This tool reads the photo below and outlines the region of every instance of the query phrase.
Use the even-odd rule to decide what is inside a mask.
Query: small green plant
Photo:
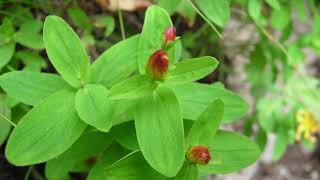
[[[33,107],[19,122],[11,134],[5,150],[6,158],[15,166],[24,166],[42,163],[46,163],[46,176],[50,179],[66,179],[69,172],[89,172],[88,179],[197,179],[198,175],[229,173],[245,168],[257,160],[260,154],[260,147],[247,137],[234,132],[219,129],[220,124],[232,122],[246,113],[248,106],[243,99],[220,86],[200,84],[193,82],[211,73],[219,64],[215,58],[207,56],[179,61],[176,33],[169,16],[166,11],[157,6],[150,6],[146,13],[142,33],[124,40],[114,45],[106,51],[92,64],[78,36],[64,20],[56,16],[48,16],[45,21],[43,31],[43,38],[46,51],[51,62],[61,76],[45,73],[22,71],[14,71],[3,74],[0,78],[0,85],[10,97]]]

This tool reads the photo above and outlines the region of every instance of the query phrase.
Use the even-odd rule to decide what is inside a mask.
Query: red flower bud
[[[203,146],[194,146],[190,148],[189,149],[187,153],[187,158],[192,162],[199,164],[205,165],[209,162],[211,158],[207,147]]]
[[[168,62],[168,57],[167,53],[163,50],[159,50],[152,54],[148,61],[147,69],[149,73],[153,78],[155,80],[162,80],[165,74],[167,73],[169,61]]]
[[[163,32],[165,38],[164,45],[168,45],[166,44],[170,41],[174,41],[176,36],[176,29],[173,27],[168,27],[164,32],[164,34]]]

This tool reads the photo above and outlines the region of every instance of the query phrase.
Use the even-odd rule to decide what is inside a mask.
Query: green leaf
[[[264,130],[267,132],[271,132],[276,128],[276,124],[277,120],[276,115],[277,113],[281,113],[282,115],[282,110],[283,104],[281,99],[267,98],[263,98],[265,99],[260,99],[257,104],[258,116],[259,123],[263,129]]]
[[[1,87],[5,90],[8,95],[26,104],[34,106],[40,103],[44,99],[53,93],[59,91],[57,90],[65,89],[70,87],[62,78],[58,76],[53,74],[33,72],[23,71],[14,71],[3,74],[0,78],[0,83]]]
[[[140,39],[139,49],[138,54],[138,58],[139,70],[141,74],[145,74],[146,72],[146,65],[149,58],[153,53],[162,48],[164,41],[164,37],[163,32],[169,27],[173,26],[170,18],[167,12],[163,9],[157,6],[152,5],[146,11],[144,23]],[[175,47],[173,46],[168,53],[170,63],[172,65],[175,60]]]
[[[14,32],[15,31],[12,23],[11,19],[8,18],[8,17],[4,17],[6,18],[3,18],[2,23],[0,27],[0,45],[2,45],[8,43],[12,40]]]
[[[89,65],[90,67],[89,59],[84,48],[81,43],[80,39],[68,24],[62,19],[56,16],[48,16],[45,21],[44,26],[44,41],[47,53],[49,58],[53,65],[66,81],[70,84],[75,87],[79,87],[84,84],[87,80],[89,75]]]
[[[108,98],[107,97],[108,91],[104,86],[96,84],[89,84],[84,86],[84,88],[79,89],[77,93],[76,92],[75,102],[75,106],[79,116],[81,120],[82,120],[86,123],[97,128],[97,129],[101,131],[108,132],[112,125],[111,118],[110,120],[109,113],[109,107],[110,103]]]
[[[276,140],[274,144],[274,147],[272,156],[272,160],[276,161],[280,159],[284,154],[289,144],[288,139],[288,135],[285,129],[279,128],[279,129],[276,135],[277,135]]]
[[[230,17],[230,2],[227,0],[199,0],[195,2],[199,7],[202,12],[209,18],[209,20],[221,27],[222,27],[229,21]]]
[[[280,10],[281,6],[280,8],[280,4],[278,0],[266,0],[266,4],[267,2],[272,8],[276,10]]]
[[[111,88],[109,92],[109,98],[114,100],[123,99],[134,99],[142,97],[151,95],[157,87],[157,85],[155,81],[148,75],[138,75],[130,78],[124,81],[123,81],[116,85]]]
[[[102,152],[111,144],[112,140],[108,134],[99,132],[92,129],[88,129],[88,130],[84,132],[78,140],[65,152],[56,158],[49,161],[46,164],[45,172],[47,177],[51,180],[60,180],[64,176],[68,176],[68,172],[70,172],[77,164],[81,160],[87,160],[95,157]],[[92,164],[86,164],[89,166]]]
[[[140,39],[140,35],[135,35],[114,45],[102,54],[95,62],[91,67],[91,78],[90,82],[102,84],[108,88],[110,88],[116,84],[126,79],[135,72],[138,68],[137,64],[138,48],[137,44],[139,43]]]
[[[213,139],[218,129],[223,117],[224,111],[224,106],[223,102],[219,99],[217,99],[210,103],[206,109],[201,114],[199,118],[195,121],[188,134],[186,138],[186,148],[189,148],[190,146],[197,145],[203,145],[207,140],[208,139]]]
[[[158,2],[157,2],[159,6],[166,10],[170,15],[174,13],[178,5],[182,0],[158,0]]]
[[[118,125],[112,127],[110,133],[114,139],[116,141],[122,146],[130,150],[137,150],[139,149],[139,145],[138,144],[135,130],[134,123],[133,121],[129,121],[131,122],[122,123]]]
[[[170,89],[160,86],[153,95],[144,98],[138,101],[135,114],[135,124],[138,141],[141,150],[145,158],[152,167],[160,173],[169,177],[175,176],[183,165],[184,157],[184,137],[183,122],[179,103],[174,93]]]
[[[8,107],[7,98],[4,94],[0,94],[0,114],[1,112],[0,119],[0,148],[2,144],[3,144],[10,132],[11,128],[12,125],[5,119],[3,118],[6,117],[6,118],[10,120],[11,118],[11,109]],[[4,117],[2,117],[3,115]]]
[[[185,84],[173,86],[173,89],[181,105],[184,119],[197,120],[202,112],[203,112],[212,101],[219,98],[223,101],[224,105],[224,113],[223,122],[226,123],[232,122],[237,119],[243,116],[248,110],[248,105],[246,101],[239,96],[228,90],[219,88],[204,84],[194,83],[187,83]]]
[[[308,16],[308,14],[305,2],[300,0],[292,0],[292,4],[296,11],[294,11],[298,13],[297,14],[301,21],[302,20],[304,23],[307,20]]]
[[[87,179],[90,180],[97,180],[106,179],[108,170],[107,167],[109,167],[117,161],[119,160],[126,155],[126,153],[124,149],[119,145],[115,143],[113,143],[103,154],[103,155],[98,161],[94,167],[90,171]]]
[[[22,60],[22,61],[25,65],[24,69],[22,70],[31,71],[40,72],[41,70],[41,68],[45,68],[47,65],[44,59],[39,55],[35,53],[27,51],[20,51],[16,53],[15,52],[15,57]]]
[[[140,151],[136,151],[127,155],[109,166],[104,167],[104,172],[105,170],[104,176],[100,177],[100,179],[117,180],[137,180],[146,179],[159,180],[163,180],[167,179],[167,178],[163,176],[150,167],[150,166],[145,160],[142,155]]]
[[[196,165],[197,164],[188,163],[190,162],[185,162],[182,168],[178,174],[175,178],[172,179],[177,180],[197,180],[198,178],[198,169]]]
[[[176,64],[174,69],[170,70],[168,74],[165,78],[165,82],[170,83],[182,83],[191,82],[202,78],[211,73],[218,66],[218,62],[215,58],[208,56],[203,56],[205,57],[201,57],[182,61]]]
[[[284,7],[283,6],[280,10],[276,10],[272,11],[271,18],[271,26],[280,30],[284,29],[290,22],[291,20],[291,12],[290,8]]]
[[[42,26],[42,22],[39,20],[35,20],[29,20],[23,23],[20,28],[19,31],[14,34],[14,39],[19,43],[27,47],[35,49],[40,49],[44,48],[44,45],[42,37],[39,32],[41,30]]]
[[[260,154],[260,150],[259,146],[250,139],[237,133],[219,130],[211,141],[208,141],[208,145],[210,154],[212,158],[207,166],[198,166],[200,172],[207,174],[222,174],[234,172],[238,171],[252,164],[259,158]]]
[[[107,37],[111,35],[115,29],[115,21],[113,17],[111,16],[99,16],[95,19],[95,23],[94,25],[99,28],[105,28],[104,35]],[[121,42],[123,42],[122,40]]]
[[[261,14],[261,12],[262,0],[248,0],[248,12],[251,18],[256,21],[260,18]]]
[[[6,158],[13,164],[17,166],[22,166],[41,163],[54,158],[61,154],[71,147],[72,144],[79,138],[86,126],[79,118],[75,109],[74,99],[75,93],[68,90],[62,90],[50,96],[43,101],[26,114],[19,122],[17,126],[11,134],[6,149]]]
[[[0,55],[1,59],[0,64],[0,69],[4,67],[7,63],[9,63],[14,53],[15,49],[15,43],[13,42],[8,43],[3,45],[0,45]]]
[[[83,30],[85,30],[89,32],[92,30],[92,25],[90,19],[81,8],[77,7],[72,7],[67,10],[69,16],[74,24],[79,28]]]

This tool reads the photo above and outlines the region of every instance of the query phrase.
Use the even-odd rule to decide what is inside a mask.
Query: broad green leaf
[[[169,27],[173,26],[170,18],[167,12],[163,9],[157,6],[150,6],[146,11],[144,23],[140,39],[139,49],[138,54],[138,58],[139,70],[141,74],[145,74],[146,72],[146,65],[149,58],[153,53],[162,48],[164,41],[164,37],[163,32]],[[170,64],[172,64],[175,60],[175,47],[173,46],[168,53]]]
[[[11,19],[10,19],[6,17],[4,19],[3,17],[2,23],[0,27],[0,45],[2,45],[8,43],[12,40],[14,32],[14,29]]]
[[[56,69],[68,83],[75,87],[79,87],[85,83],[88,79],[90,62],[89,64],[89,58],[79,38],[69,25],[62,19],[56,16],[48,16],[45,21],[44,25],[43,36],[46,49],[48,55],[51,62]]]
[[[114,143],[109,147],[107,148],[103,154],[103,155],[98,161],[94,167],[90,171],[87,179],[90,180],[100,180],[107,179],[108,176],[107,175],[108,170],[107,168],[111,166],[114,163],[119,160],[126,155],[126,153],[124,149],[119,145],[115,143]]]
[[[100,179],[113,180],[137,180],[146,179],[159,180],[163,180],[167,179],[167,178],[163,176],[150,167],[150,166],[145,160],[143,156],[140,151],[136,151],[127,155],[119,160],[108,166],[104,167],[105,172],[103,177],[100,177]]]
[[[35,49],[40,49],[44,48],[44,45],[42,37],[39,32],[40,31],[42,26],[42,22],[39,20],[28,20],[22,24],[18,32],[15,33],[14,36],[15,41],[27,47]]]
[[[151,95],[157,87],[157,85],[155,81],[148,75],[138,75],[130,78],[124,81],[123,81],[116,85],[111,88],[109,92],[109,98],[114,100],[123,99],[134,99],[142,97]]]
[[[276,10],[280,10],[281,6],[280,8],[280,4],[278,0],[266,0],[266,4],[267,2],[272,8]]]
[[[184,60],[175,64],[175,65],[174,69],[170,70],[168,74],[165,78],[165,82],[170,83],[182,83],[191,82],[202,78],[214,71],[214,69],[218,66],[218,62],[215,58],[207,56],[203,56],[205,57],[201,57],[192,59]]]
[[[133,120],[133,116],[135,107],[135,100],[111,100],[110,111],[110,117],[112,121],[113,126],[116,125],[132,120]]]
[[[33,72],[23,71],[12,71],[14,72],[9,72],[0,76],[0,84],[7,94],[12,97],[26,104],[34,106],[40,103],[44,99],[53,93],[59,91],[57,90],[65,89],[70,87],[62,78],[58,76],[53,74]]]
[[[81,136],[68,150],[56,158],[49,161],[46,164],[45,172],[47,177],[51,180],[60,180],[64,176],[68,176],[68,172],[72,170],[80,160],[87,160],[91,158],[95,158],[98,154],[102,152],[111,144],[112,140],[108,134],[93,130],[94,129],[87,129]],[[90,166],[90,164],[87,165]]]
[[[288,64],[292,66],[294,66],[298,65],[298,64],[303,62],[305,56],[303,52],[300,48],[298,44],[294,43],[292,43],[288,45]]]
[[[97,128],[98,130],[106,132],[111,128],[112,124],[111,120],[109,116],[109,108],[110,102],[108,98],[107,99],[108,91],[104,86],[97,84],[89,84],[82,87],[84,88],[79,89],[77,93],[76,92],[75,102],[75,106],[79,116],[81,120],[82,120],[86,123]]]
[[[216,134],[214,138],[208,142],[209,151],[212,158],[211,159],[208,165],[204,166],[198,166],[200,172],[204,174],[222,174],[234,172],[239,171],[244,168],[245,168],[253,163],[259,158],[260,154],[260,149],[258,145],[253,141],[247,137],[236,133],[227,131],[219,130]]]
[[[140,39],[140,35],[135,35],[114,45],[100,56],[91,67],[91,73],[90,82],[102,84],[108,88],[110,88],[116,84],[124,80],[134,73],[138,68],[137,64],[138,46]]]
[[[79,138],[86,126],[79,118],[75,109],[74,97],[75,93],[68,90],[62,90],[56,93],[55,93],[47,98],[38,105],[36,106],[23,117],[11,134],[6,149],[6,158],[13,164],[17,166],[22,166],[41,163],[54,158],[61,154],[71,147],[72,144]]]
[[[175,180],[197,180],[198,178],[198,166],[197,168],[196,164],[191,163],[187,162],[185,162],[182,168],[176,177],[172,178]]]
[[[139,146],[137,140],[136,133],[133,120],[132,122],[128,122],[117,125],[112,127],[110,133],[114,139],[116,141],[124,147],[130,150],[138,150],[139,148]]]
[[[11,59],[14,53],[15,49],[15,43],[13,42],[8,43],[3,45],[0,45],[0,69],[4,67]]]
[[[277,124],[277,116],[276,118],[277,113],[282,113],[282,108],[284,104],[283,104],[281,99],[267,98],[263,98],[265,99],[260,99],[257,104],[258,115],[258,119],[259,123],[263,129],[264,130],[267,132],[271,132],[276,128]]]
[[[25,66],[23,70],[30,71],[40,72],[41,70],[41,68],[45,68],[47,65],[44,59],[39,55],[38,54],[27,51],[20,51],[16,53],[15,52],[15,57],[19,59],[21,59]]]
[[[4,94],[0,94],[0,114],[1,112],[0,119],[0,147],[4,142],[9,134],[12,125],[5,119],[3,118],[5,117],[10,120],[11,118],[11,111],[9,107],[8,108],[7,98]]]
[[[291,12],[290,8],[286,7],[282,7],[280,10],[276,10],[272,11],[271,18],[271,26],[280,30],[284,29],[290,22],[291,20]]]
[[[160,86],[152,96],[148,96],[140,100],[137,104],[135,115],[135,124],[138,141],[141,150],[145,158],[152,167],[160,173],[169,177],[175,176],[183,165],[184,157],[184,137],[183,122],[179,102],[172,90]]]
[[[224,113],[223,122],[226,123],[232,122],[242,117],[248,110],[248,105],[246,101],[239,96],[228,90],[219,88],[204,84],[194,83],[187,83],[185,84],[173,86],[173,89],[177,97],[180,101],[184,119],[197,120],[202,112],[203,112],[212,101],[219,98],[223,101],[224,105]]]
[[[261,14],[261,12],[262,0],[248,0],[248,12],[251,18],[256,21],[260,18]]]
[[[211,21],[221,27],[222,27],[229,21],[230,17],[230,2],[227,0],[199,0],[195,2],[199,7],[199,8],[209,19]]]
[[[158,0],[158,2],[157,2],[159,6],[167,11],[170,15],[174,13],[178,5],[182,0]]]
[[[111,16],[99,16],[95,19],[95,23],[94,25],[99,28],[105,28],[104,35],[107,37],[111,35],[115,29],[115,21],[113,17]],[[123,42],[122,40],[121,42]]]
[[[217,99],[210,103],[206,109],[201,114],[199,118],[195,121],[188,134],[186,138],[186,148],[189,148],[190,146],[199,145],[203,145],[207,140],[208,139],[213,139],[218,129],[223,117],[224,111],[224,106],[223,102],[219,99]]]
[[[278,132],[276,134],[276,140],[274,144],[273,152],[272,156],[272,160],[276,161],[280,159],[282,157],[286,150],[289,144],[288,139],[288,135],[285,129],[279,128]]]
[[[81,8],[77,7],[72,7],[67,10],[69,16],[74,24],[78,27],[83,30],[85,30],[89,32],[92,30],[92,25],[90,19]]]

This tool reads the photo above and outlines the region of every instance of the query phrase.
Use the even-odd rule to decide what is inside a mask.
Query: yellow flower
[[[314,135],[318,132],[320,132],[320,123],[316,121],[314,117],[311,112],[306,109],[299,109],[296,114],[296,118],[298,123],[298,126],[296,134],[296,140],[300,141],[302,137],[307,140],[314,142],[316,141],[316,136]]]

